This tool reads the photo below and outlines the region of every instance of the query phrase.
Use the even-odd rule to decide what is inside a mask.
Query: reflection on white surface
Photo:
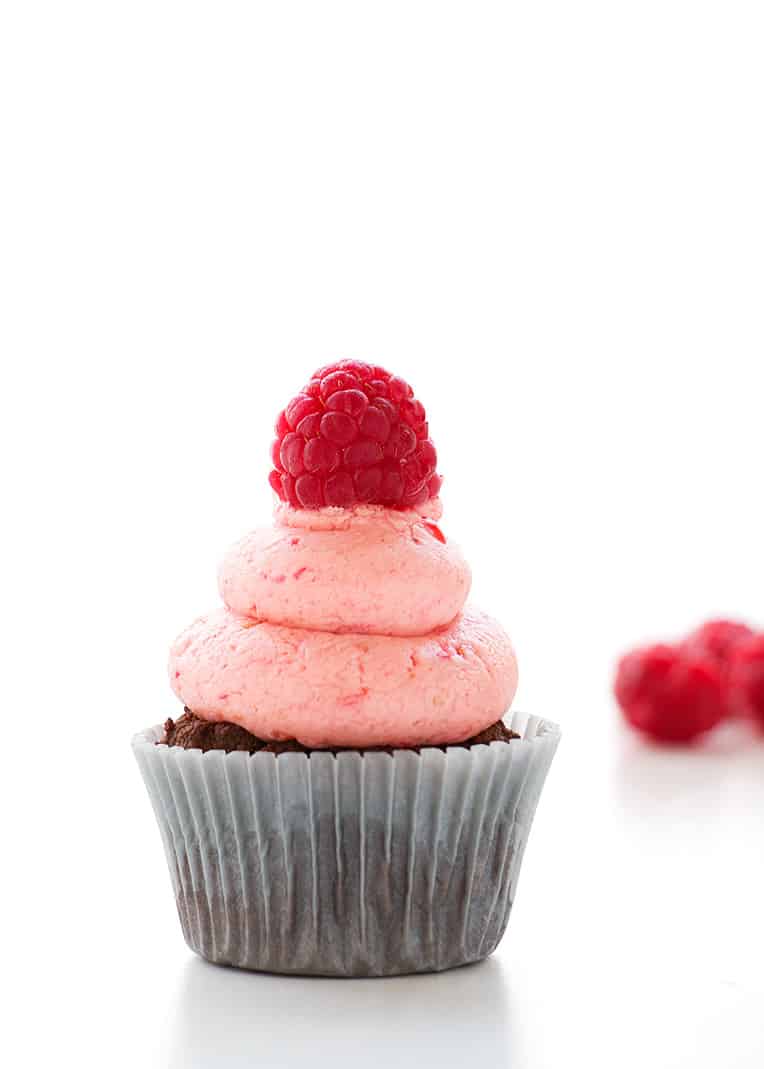
[[[764,741],[745,724],[734,723],[718,730],[697,746],[677,748],[645,744],[634,735],[623,734],[616,769],[615,790],[624,810],[645,814],[654,812],[665,818],[690,805],[698,805],[708,816],[714,812],[715,807],[751,789],[759,790],[764,782]]]
[[[764,930],[759,922],[764,881],[764,741],[731,728],[693,750],[651,749],[629,734],[573,736],[563,745],[538,812],[508,930],[496,955],[484,963],[437,975],[354,981],[265,975],[212,966],[184,951],[174,916],[151,925],[157,982],[142,994],[142,1050],[161,1037],[164,1050],[149,1064],[166,1069],[213,1069],[239,1066],[388,1069],[468,1067],[473,1061],[501,1069],[560,1069],[577,1065],[624,1069],[759,1069],[764,1063],[764,1030],[760,1022]]]
[[[330,1066],[386,1065],[390,1067],[412,1065],[464,1066],[473,1061],[499,1067],[512,1063],[511,1005],[502,964],[496,959],[440,974],[373,980],[349,980],[274,976],[224,968],[193,958],[184,967],[169,1035],[171,1069],[219,1066]]]

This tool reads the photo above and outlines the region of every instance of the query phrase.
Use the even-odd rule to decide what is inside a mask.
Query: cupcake
[[[172,645],[168,675],[184,712],[136,735],[132,745],[159,823],[183,934],[191,949],[212,962],[281,973],[370,977],[441,970],[483,959],[495,949],[506,928],[530,825],[560,734],[553,723],[509,711],[517,683],[517,665],[510,639],[495,620],[466,602],[472,577],[466,559],[442,529],[437,460],[423,407],[406,383],[383,369],[353,360],[320,369],[277,418],[270,482],[276,496],[274,522],[247,535],[225,555],[218,575],[222,607],[195,621]]]

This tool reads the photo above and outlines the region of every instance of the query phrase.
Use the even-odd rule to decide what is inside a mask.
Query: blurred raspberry
[[[750,638],[754,635],[754,631],[744,623],[725,619],[715,619],[707,622],[690,634],[682,644],[683,648],[694,652],[702,656],[706,655],[711,657],[719,663],[726,664],[729,660],[736,646]]]
[[[729,715],[738,715],[740,701],[732,693],[730,685],[730,668],[736,649],[747,641],[756,633],[744,623],[723,619],[714,619],[705,623],[690,634],[681,644],[682,649],[696,655],[709,658],[717,664],[722,682],[726,710]]]
[[[739,643],[735,648],[730,661],[728,679],[729,700],[734,711],[752,719],[764,730],[764,632],[754,635],[744,642]]]
[[[631,651],[623,657],[617,667],[614,689],[625,718],[633,727],[655,741],[674,744],[690,742],[719,724],[725,717],[724,691],[721,672],[717,663],[712,657],[699,655],[692,650],[663,644],[659,644]]]

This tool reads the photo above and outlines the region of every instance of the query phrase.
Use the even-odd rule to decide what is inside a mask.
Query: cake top
[[[438,495],[442,481],[436,470],[438,457],[430,436],[425,409],[406,382],[381,367],[355,360],[343,360],[316,370],[308,383],[278,415],[271,457],[274,467],[268,479],[279,499],[297,509],[317,510],[326,507],[352,508],[357,505],[377,505],[396,510],[417,509]]]

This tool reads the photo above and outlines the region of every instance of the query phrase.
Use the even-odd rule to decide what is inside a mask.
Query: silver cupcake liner
[[[155,745],[164,733],[160,725],[134,736],[133,747],[160,827],[184,937],[191,949],[211,962],[270,972],[343,976],[377,976],[442,970],[482,959],[494,951],[506,928],[524,851],[538,799],[559,740],[559,728],[547,721],[514,713],[507,725],[522,736],[508,743],[385,753],[224,753]]]

